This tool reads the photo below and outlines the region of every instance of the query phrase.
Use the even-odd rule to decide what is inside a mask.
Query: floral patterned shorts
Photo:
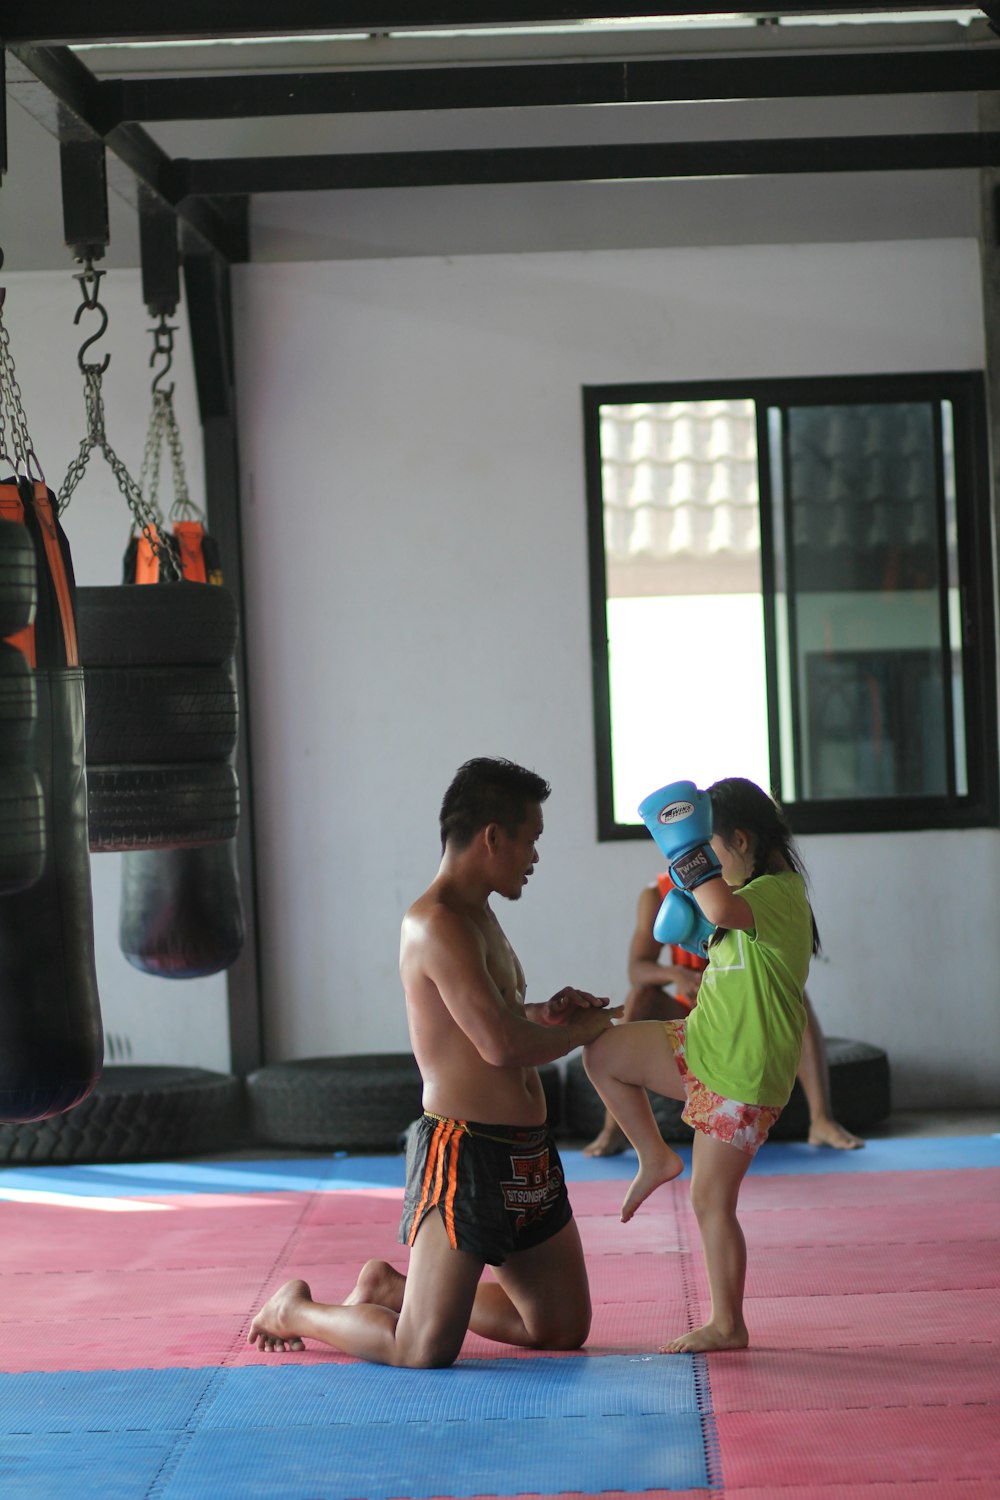
[[[685,1019],[663,1021],[686,1092],[686,1102],[682,1117],[691,1127],[719,1140],[732,1145],[753,1157],[764,1142],[782,1111],[782,1107],[760,1106],[731,1100],[711,1090],[689,1071],[685,1058]]]

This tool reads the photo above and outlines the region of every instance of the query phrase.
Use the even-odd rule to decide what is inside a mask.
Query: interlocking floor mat
[[[996,1500],[1000,1493],[1000,1139],[971,1137],[873,1141],[860,1153],[835,1153],[783,1142],[765,1146],[746,1179],[739,1209],[748,1244],[747,1317],[753,1345],[745,1352],[696,1357],[661,1355],[660,1344],[708,1316],[707,1284],[685,1176],[656,1193],[624,1227],[617,1217],[634,1155],[594,1161],[565,1150],[564,1161],[590,1272],[595,1320],[585,1350],[553,1356],[492,1344],[471,1334],[451,1371],[403,1371],[363,1365],[310,1342],[303,1354],[264,1355],[244,1342],[251,1317],[279,1281],[301,1273],[325,1301],[346,1297],[365,1257],[379,1255],[405,1269],[406,1253],[396,1242],[404,1169],[399,1157],[172,1163],[0,1170],[0,1496],[8,1500],[466,1500],[523,1497],[677,1497],[686,1500]]]

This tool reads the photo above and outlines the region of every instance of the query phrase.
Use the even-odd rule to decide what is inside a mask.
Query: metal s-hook
[[[101,327],[83,342],[78,352],[78,366],[83,374],[94,373],[103,374],[107,369],[110,362],[110,354],[106,354],[101,364],[85,361],[84,357],[85,351],[105,334],[109,322],[107,312],[99,300],[99,287],[101,277],[106,273],[102,270],[95,270],[89,259],[85,264],[85,271],[74,276],[81,284],[82,301],[74,316],[74,325],[78,324],[81,316],[86,311],[97,311],[101,318]],[[92,281],[93,285],[92,293],[87,287]]]
[[[151,388],[154,395],[160,391],[160,382],[164,380],[172,366],[175,326],[167,323],[165,314],[161,314],[158,326],[149,330],[154,336],[154,347],[149,360],[149,366],[153,367],[158,357],[165,356],[166,362],[161,370],[157,373],[152,382]],[[173,396],[174,384],[172,384],[162,392],[169,398]]]

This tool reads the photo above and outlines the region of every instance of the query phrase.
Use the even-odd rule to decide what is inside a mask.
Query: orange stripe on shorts
[[[427,1158],[421,1192],[421,1196],[408,1239],[408,1244],[412,1245],[427,1204],[433,1175],[436,1167],[437,1149],[440,1138],[448,1126],[448,1122],[442,1119],[435,1128]]]
[[[458,1249],[454,1218],[454,1204],[457,1188],[458,1164],[463,1122],[458,1122],[459,1126],[450,1142],[451,1146],[448,1173],[448,1183],[444,1215],[446,1231],[452,1248]]]
[[[454,1201],[457,1189],[457,1174],[460,1139],[465,1127],[464,1122],[441,1119],[435,1128],[428,1153],[419,1204],[414,1217],[407,1243],[412,1246],[425,1213],[429,1207],[441,1205],[444,1192],[444,1221],[450,1244],[457,1249],[457,1239],[454,1222]],[[445,1175],[447,1161],[447,1188]]]

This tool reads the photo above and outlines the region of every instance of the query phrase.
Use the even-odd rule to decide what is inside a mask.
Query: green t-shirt
[[[796,1077],[806,1019],[803,991],[811,957],[812,920],[803,877],[790,871],[759,877],[738,890],[753,910],[754,927],[748,931],[732,930],[709,949],[709,966],[703,976],[697,1003],[686,1023],[686,1059],[691,1072],[713,1091],[743,1103],[782,1106],[787,1102]]]

